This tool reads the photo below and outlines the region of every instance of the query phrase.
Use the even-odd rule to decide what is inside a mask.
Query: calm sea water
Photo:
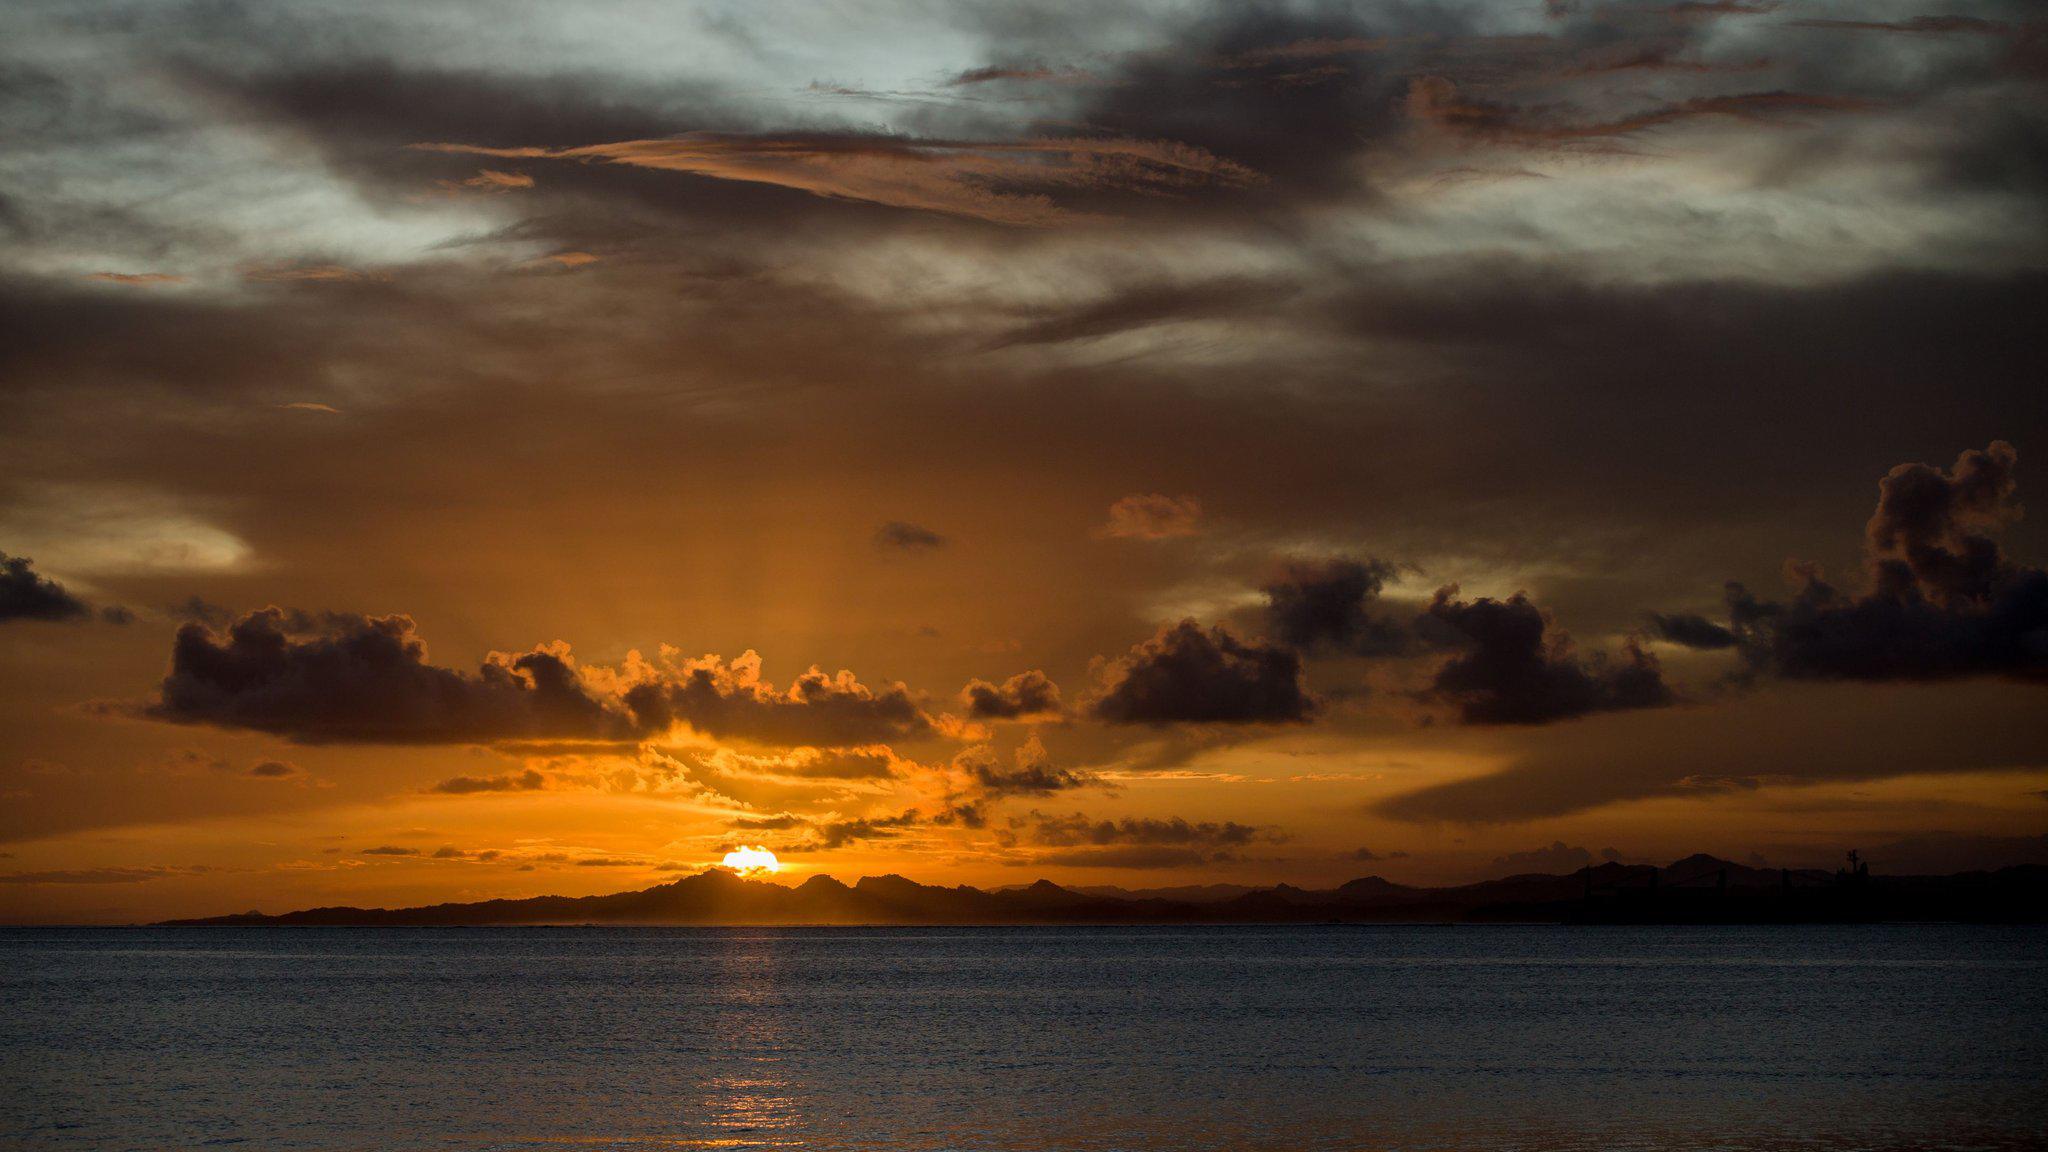
[[[0,1148],[160,1149],[240,1144],[255,1149],[737,1148],[892,1149],[1764,1149],[2048,1147],[2048,933],[2032,928],[1889,926],[1790,928],[1319,928],[720,930],[14,930],[0,936]]]

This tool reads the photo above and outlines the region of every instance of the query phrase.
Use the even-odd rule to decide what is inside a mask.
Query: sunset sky
[[[2021,506],[2048,501],[2048,22],[2027,2],[951,3],[16,3],[0,11],[0,921],[85,921],[628,890],[703,869],[742,844],[775,851],[785,880],[898,873],[934,884],[1446,883],[1704,851],[1749,863],[1831,866],[1852,846],[1892,873],[2048,859],[2048,531]]]

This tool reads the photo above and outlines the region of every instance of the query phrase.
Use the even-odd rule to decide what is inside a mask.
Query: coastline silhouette
[[[991,889],[924,885],[898,875],[859,878],[852,886],[822,874],[790,887],[714,868],[652,888],[588,897],[548,896],[389,909],[336,906],[269,914],[259,912],[166,921],[165,926],[469,926],[610,924],[643,925],[1079,924],[1508,922],[1557,923],[1806,923],[1920,920],[1991,923],[2048,921],[2048,867],[2032,864],[1942,876],[1873,876],[1868,863],[1853,854],[1842,870],[1755,868],[1697,853],[1663,868],[1610,862],[1565,874],[1529,873],[1451,887],[1415,887],[1367,876],[1330,889],[1232,886],[1146,890],[1062,886],[1042,879],[1028,885]]]

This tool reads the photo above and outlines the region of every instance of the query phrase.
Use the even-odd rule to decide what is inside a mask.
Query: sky
[[[895,873],[942,884],[1440,883],[1707,852],[1754,865],[1830,866],[1855,847],[1882,873],[2048,863],[2048,537],[2023,511],[2048,455],[2048,25],[2032,3],[1517,0],[1356,4],[876,0],[860,3],[17,3],[0,15],[0,921],[122,922],[191,914],[624,891],[703,869],[742,845],[776,852],[786,880]]]

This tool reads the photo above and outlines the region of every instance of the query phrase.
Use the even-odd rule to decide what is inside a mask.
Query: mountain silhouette
[[[1064,887],[1047,880],[995,890],[925,885],[895,874],[861,878],[851,886],[821,874],[792,887],[712,869],[644,890],[585,897],[548,896],[392,909],[322,907],[271,915],[258,912],[165,922],[171,926],[779,925],[1129,924],[1222,923],[1523,922],[1769,923],[1890,920],[2041,921],[2048,916],[2048,867],[2032,865],[1946,876],[1891,877],[1749,867],[1701,854],[1662,867],[1607,863],[1566,874],[1521,874],[1457,887],[1414,887],[1366,876],[1331,889],[1211,885],[1151,890]]]

